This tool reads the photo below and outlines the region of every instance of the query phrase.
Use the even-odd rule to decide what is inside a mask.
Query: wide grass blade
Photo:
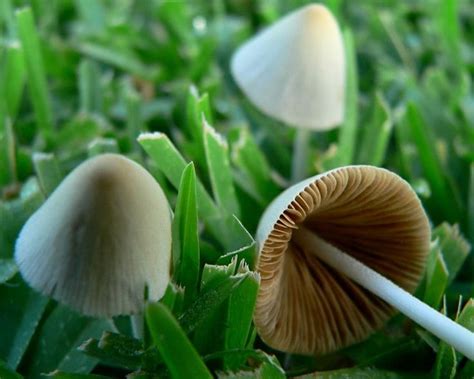
[[[60,183],[63,177],[60,169],[59,164],[54,154],[46,153],[34,153],[33,158],[36,173],[38,177],[40,185],[43,191],[46,196],[50,195],[54,190]]]
[[[9,117],[13,120],[16,118],[23,93],[26,77],[26,70],[24,53],[21,45],[16,42],[14,42],[6,46],[5,56],[6,54],[5,64],[2,71],[2,77],[1,84],[4,100],[6,104],[6,111]]]
[[[35,26],[33,15],[31,8],[27,7],[16,11],[16,17],[19,34],[24,54],[27,72],[28,82],[31,98],[35,111],[38,128],[42,131],[44,139],[48,142],[51,140],[54,127],[54,121],[48,89],[41,48],[38,31]]]
[[[255,272],[249,271],[248,266],[242,261],[237,273],[245,276],[241,284],[231,295],[228,302],[228,310],[224,345],[226,350],[237,349],[244,349],[247,345],[250,335],[252,323],[252,318],[259,286],[260,276]],[[226,357],[224,360],[224,367],[229,370],[237,370],[244,362],[244,360],[232,357]]]
[[[384,99],[382,93],[376,93],[375,99],[375,103],[371,119],[363,128],[362,135],[358,150],[357,161],[360,164],[365,164],[377,166],[381,166],[384,162],[388,143],[393,125],[391,116],[389,106]]]
[[[196,196],[196,177],[193,163],[191,161],[183,171],[179,188],[172,228],[173,232],[173,255],[174,277],[177,283],[185,288],[185,298],[186,304],[195,297],[199,280],[200,262],[197,209]]]
[[[206,158],[212,190],[217,204],[220,208],[226,210],[229,214],[236,215],[238,218],[240,214],[240,207],[236,196],[231,169],[229,161],[229,151],[227,141],[221,136],[209,125],[205,119],[202,119],[204,130],[204,142]]]
[[[212,378],[211,374],[185,334],[169,310],[163,305],[159,303],[155,303],[147,305],[146,314],[146,318],[155,347],[156,346],[168,368],[173,378],[179,379],[198,378]]]

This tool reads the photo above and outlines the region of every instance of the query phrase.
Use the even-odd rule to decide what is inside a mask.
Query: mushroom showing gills
[[[324,354],[363,340],[382,325],[394,312],[394,307],[471,359],[474,359],[474,334],[409,294],[415,289],[423,273],[430,243],[430,230],[426,215],[415,193],[403,179],[384,169],[368,166],[347,166],[310,178],[291,187],[277,197],[264,213],[257,232],[257,239],[260,245],[258,269],[262,277],[254,318],[259,334],[268,345],[283,351],[304,354]]]
[[[171,251],[171,215],[165,195],[159,185],[147,171],[136,163],[120,155],[106,154],[88,160],[71,172],[46,201],[28,220],[21,231],[16,244],[15,258],[23,277],[33,288],[69,306],[82,314],[99,317],[108,317],[124,314],[135,314],[143,311],[145,287],[148,287],[148,299],[157,300],[162,297],[169,282]]]
[[[345,57],[343,40],[336,19],[325,6],[318,4],[310,4],[289,14],[247,42],[236,51],[231,62],[231,72],[237,84],[254,105],[265,114],[298,128],[295,144],[293,166],[293,179],[304,177],[304,165],[306,161],[306,149],[310,130],[328,130],[340,124],[344,117],[345,69]]]

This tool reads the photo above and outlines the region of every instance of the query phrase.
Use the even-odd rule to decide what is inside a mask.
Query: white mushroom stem
[[[142,314],[134,314],[130,316],[133,337],[140,340],[144,338],[144,315]]]
[[[381,298],[411,319],[453,347],[471,360],[474,360],[474,333],[463,327],[416,298],[406,291],[378,273],[320,238],[314,233],[304,228],[293,231],[293,240],[300,246],[308,252],[314,253],[317,257],[333,268],[342,273],[360,285]]]
[[[311,129],[299,128],[296,130],[296,134],[293,145],[293,152],[291,172],[291,183],[296,183],[300,181],[307,176],[307,165],[309,150],[309,142],[311,134]]]

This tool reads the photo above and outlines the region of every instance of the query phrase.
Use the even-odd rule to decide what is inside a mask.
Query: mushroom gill
[[[429,247],[430,230],[427,218],[415,193],[404,180],[387,170],[368,166],[347,166],[309,179],[290,188],[272,203],[260,223],[258,237],[261,244],[258,268],[261,275],[261,286],[257,301],[254,319],[262,339],[272,347],[288,352],[306,354],[324,354],[360,341],[382,325],[394,312],[391,306],[323,262],[309,249],[304,247],[297,235],[299,229],[307,230],[368,266],[408,291],[413,292],[421,277]],[[289,205],[282,213],[278,211],[285,203]]]

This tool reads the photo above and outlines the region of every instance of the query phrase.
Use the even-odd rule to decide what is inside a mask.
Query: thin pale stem
[[[131,315],[130,317],[132,329],[133,336],[137,339],[143,340],[144,336],[144,318],[143,314],[137,314],[135,315]]]
[[[109,318],[111,319],[108,319],[108,321],[111,331],[115,333],[120,333],[117,327],[113,318]]]
[[[311,131],[312,130],[300,128],[296,130],[296,134],[293,145],[292,167],[291,176],[291,182],[296,183],[307,177],[307,165],[309,152]]]
[[[360,285],[381,298],[430,332],[452,346],[471,360],[474,360],[474,333],[463,327],[416,298],[406,291],[378,273],[347,254],[329,244],[307,229],[301,228],[293,232],[293,237],[298,245],[315,255],[327,264],[344,274]]]

